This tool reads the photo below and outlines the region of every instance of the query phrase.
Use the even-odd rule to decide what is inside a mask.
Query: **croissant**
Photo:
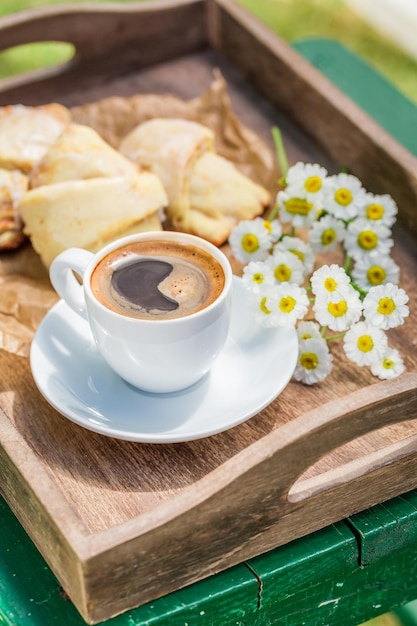
[[[165,191],[159,179],[153,173],[140,171],[135,165],[107,144],[93,129],[79,125],[71,124],[62,133],[30,175],[30,188],[21,199],[19,210],[25,224],[24,232],[29,236],[34,249],[39,253],[47,268],[58,253],[69,247],[81,247],[95,252],[107,243],[122,236],[145,230],[162,230],[159,212],[168,202]]]
[[[180,119],[164,119],[156,118],[139,125],[122,140],[119,146],[119,151],[143,168],[153,172],[160,178],[166,190],[169,202],[166,212],[172,227],[204,237],[217,245],[224,243],[229,236],[234,224],[241,219],[251,219],[263,213],[270,201],[270,195],[268,191],[245,176],[231,162],[215,153],[215,137],[210,129],[196,122]]]
[[[11,250],[19,248],[25,240],[23,232],[23,223],[17,208],[21,197],[27,189],[28,181],[27,177],[18,170],[11,171],[0,168],[0,250]]]

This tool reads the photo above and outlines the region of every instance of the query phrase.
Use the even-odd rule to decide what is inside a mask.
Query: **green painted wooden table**
[[[262,626],[278,624],[285,626],[356,625],[375,616],[404,605],[417,597],[417,491],[413,491],[298,540],[174,593],[107,621],[107,626],[205,626]],[[85,624],[33,544],[4,501],[0,499],[0,623],[9,626],[81,626]],[[296,43],[295,48],[411,151],[417,156],[417,134],[409,131],[417,127],[417,108],[360,59],[335,42],[324,40],[310,40]],[[404,624],[417,624],[411,613],[404,608],[400,614]]]

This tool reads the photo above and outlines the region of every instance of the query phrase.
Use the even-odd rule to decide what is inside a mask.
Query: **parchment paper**
[[[232,111],[225,81],[219,72],[215,72],[215,77],[208,91],[200,97],[185,102],[171,95],[140,94],[129,98],[111,97],[71,109],[72,118],[74,122],[91,126],[110,144],[117,148],[122,138],[139,123],[155,117],[175,117],[197,121],[211,128],[215,132],[217,152],[234,163],[245,174],[269,189],[273,189],[277,175],[274,157],[268,147],[249,129],[242,125]],[[49,281],[48,274],[39,257],[28,243],[18,251],[0,253],[0,348],[21,356],[28,356],[33,335],[43,317],[58,299]]]

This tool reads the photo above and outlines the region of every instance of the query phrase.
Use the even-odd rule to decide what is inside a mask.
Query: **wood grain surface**
[[[53,100],[72,106],[113,95],[128,96],[137,93],[171,93],[186,99],[202,94],[212,82],[214,68],[219,68],[226,80],[233,108],[239,119],[272,146],[270,128],[275,125],[281,127],[290,162],[299,160],[320,162],[334,172],[347,165],[373,191],[391,193],[400,205],[401,219],[395,233],[394,258],[401,268],[401,284],[409,294],[411,315],[405,325],[390,332],[390,341],[403,355],[408,372],[393,382],[378,382],[365,370],[345,361],[340,345],[331,347],[337,364],[325,382],[309,388],[293,381],[274,402],[249,421],[226,432],[202,440],[178,444],[156,445],[117,441],[80,428],[56,412],[38,393],[32,378],[28,359],[0,350],[0,459],[1,491],[87,621],[97,622],[314,530],[417,486],[417,413],[417,292],[416,200],[417,161],[295,53],[232,2],[196,2],[137,4],[121,7],[52,7],[0,21],[1,48],[44,37],[47,25],[59,39],[75,43],[79,53],[68,67],[44,75],[0,83],[0,102],[36,104]]]

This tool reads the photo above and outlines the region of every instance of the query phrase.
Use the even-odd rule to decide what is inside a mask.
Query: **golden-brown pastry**
[[[11,171],[0,168],[0,251],[17,249],[22,245],[25,240],[23,229],[23,223],[18,211],[18,206],[21,198],[27,188],[28,182],[27,177],[17,170]]]
[[[84,126],[71,124],[65,129],[34,170],[30,178],[30,188],[21,200],[19,209],[25,224],[25,232],[29,237],[34,248],[40,255],[47,268],[58,253],[69,247],[81,247],[94,252],[117,238],[146,230],[162,230],[159,211],[167,205],[167,196],[159,178],[151,172],[140,171],[138,167],[121,154],[113,149],[93,130]]]
[[[161,180],[166,190],[169,201],[167,215],[174,228],[199,235],[219,245],[226,241],[235,223],[242,219],[251,219],[263,213],[270,201],[270,195],[268,191],[245,176],[230,162],[215,152],[214,135],[210,129],[196,122],[180,119],[161,119],[157,118],[139,125],[123,139],[119,147],[120,152],[142,167],[155,173]]]
[[[29,178],[31,188],[72,180],[81,180],[100,177],[125,176],[135,176],[138,172],[138,167],[105,142],[97,132],[87,126],[72,123],[67,126],[34,169]]]
[[[19,104],[0,107],[0,167],[11,170],[17,169],[25,173],[29,173],[45,154],[49,147],[54,142],[71,120],[70,111],[65,107],[56,103],[52,103],[41,106],[33,107]]]
[[[69,247],[81,247],[94,252],[113,240],[123,236],[144,230],[161,230],[158,210],[166,204],[166,195],[158,179],[151,172],[131,177],[94,178],[86,180],[64,182],[51,185],[46,185],[27,191],[20,204],[20,211],[25,223],[25,232],[30,238],[34,249],[41,257],[44,264],[48,267],[57,254]]]

